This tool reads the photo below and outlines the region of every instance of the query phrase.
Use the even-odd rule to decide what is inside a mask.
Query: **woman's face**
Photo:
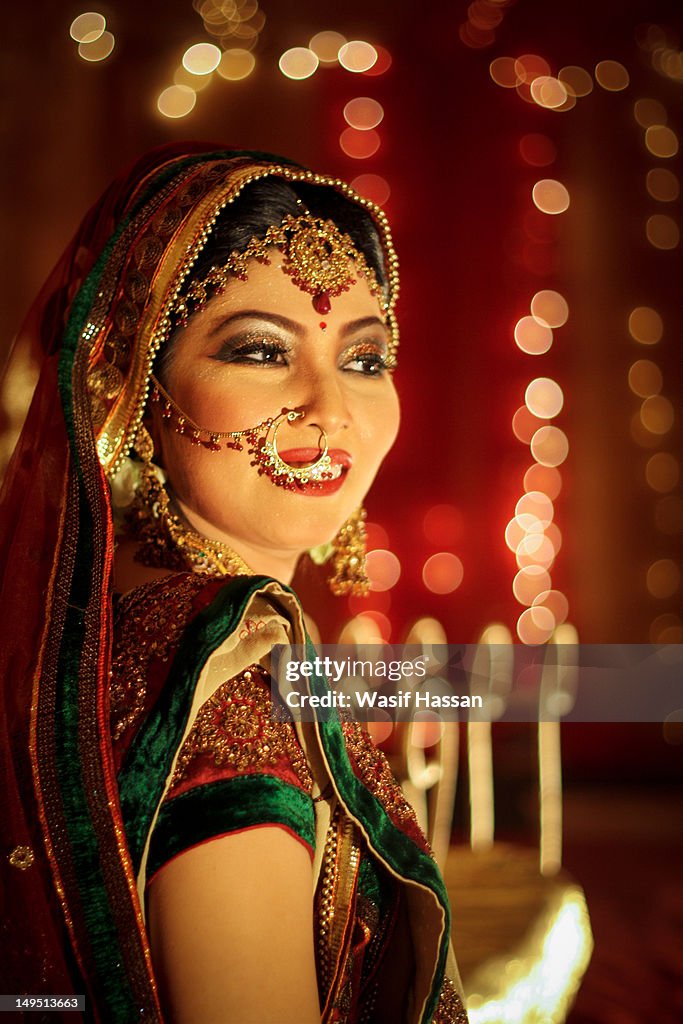
[[[161,446],[161,461],[187,520],[203,535],[229,543],[252,565],[264,551],[281,559],[328,541],[362,501],[398,432],[399,405],[391,374],[385,369],[388,335],[377,299],[361,277],[345,292],[331,300],[332,310],[323,316],[313,309],[311,295],[300,290],[281,269],[281,256],[275,251],[270,265],[252,262],[246,280],[233,279],[223,294],[215,297],[178,333],[162,384],[183,412],[203,428],[213,431],[241,431],[279,414],[284,407],[306,410],[304,418],[282,424],[276,438],[282,460],[293,465],[308,465],[318,457],[319,424],[326,432],[336,479],[322,487],[299,485],[292,492],[276,485],[267,477],[258,473],[247,450],[211,452],[174,431],[171,424],[155,412],[155,434]]]

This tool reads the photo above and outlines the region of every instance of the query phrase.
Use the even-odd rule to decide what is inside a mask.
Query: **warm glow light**
[[[319,59],[313,51],[304,47],[294,47],[284,52],[279,61],[279,68],[284,76],[294,80],[303,80],[314,74],[319,64]]]
[[[662,214],[656,214],[649,217],[646,223],[646,235],[650,243],[656,248],[663,250],[671,250],[678,246],[680,239],[680,231],[676,222],[672,217]]]
[[[563,84],[558,79],[551,76],[537,76],[530,85],[531,92],[531,96],[538,105],[550,109],[555,109],[560,107],[567,102],[568,94],[567,90]]]
[[[548,62],[538,55],[532,54],[526,54],[516,59],[514,63],[515,70],[521,83],[531,83],[536,77],[543,76],[549,76],[551,70]]]
[[[650,641],[657,644],[678,643],[683,643],[683,624],[679,616],[673,613],[665,613],[658,616],[651,624],[649,632]],[[683,716],[679,711],[678,716],[679,725],[683,720]],[[683,742],[683,732],[678,742]]]
[[[568,303],[559,292],[547,289],[537,292],[531,302],[531,312],[533,317],[553,328],[561,327],[567,322],[569,314]]]
[[[78,53],[81,58],[88,62],[99,62],[105,60],[113,52],[115,45],[115,38],[111,32],[105,31],[92,41],[78,43]]]
[[[659,312],[649,307],[641,306],[634,308],[629,317],[629,331],[634,340],[642,344],[651,345],[658,343],[663,335],[663,322]]]
[[[602,88],[608,91],[621,91],[627,88],[630,81],[630,77],[628,71],[621,63],[611,60],[604,60],[597,64],[595,70],[595,78]]]
[[[549,527],[553,519],[554,511],[552,502],[546,494],[540,491],[531,491],[524,494],[518,501],[515,508],[515,516],[520,521],[522,516],[530,515],[538,520],[543,528]]]
[[[664,435],[672,428],[674,421],[674,409],[672,403],[666,398],[660,395],[655,395],[644,400],[640,410],[640,418],[643,425],[651,434]]]
[[[525,491],[540,491],[544,493],[553,501],[557,498],[560,493],[562,485],[562,478],[559,470],[553,467],[548,467],[535,463],[527,469],[524,476],[523,483]]]
[[[646,183],[648,192],[655,199],[662,202],[670,202],[678,199],[680,190],[679,181],[676,175],[666,168],[653,168],[647,172]]]
[[[106,19],[102,14],[94,12],[86,12],[76,17],[72,22],[70,26],[70,35],[76,42],[83,43],[88,43],[93,42],[101,36],[106,27]]]
[[[569,604],[565,594],[557,590],[551,589],[538,594],[532,605],[536,607],[541,606],[546,607],[552,614],[555,620],[557,626],[562,625],[566,620],[569,610]]]
[[[640,414],[640,410],[631,416],[630,425],[630,432],[633,439],[640,447],[647,448],[653,448],[658,446],[659,442],[658,436],[648,431],[643,423]]]
[[[183,117],[190,113],[196,104],[196,94],[194,90],[185,85],[173,85],[162,92],[159,96],[157,102],[157,107],[160,113],[166,117],[174,119]]]
[[[309,47],[317,56],[320,62],[332,64],[337,62],[339,50],[346,42],[345,37],[339,33],[334,31],[321,31],[312,37],[309,43]]]
[[[658,452],[650,457],[645,468],[646,481],[651,488],[661,493],[666,493],[673,490],[677,486],[680,476],[680,469],[678,461],[672,454],[665,452]]]
[[[564,398],[562,390],[556,382],[549,378],[542,377],[531,381],[525,392],[525,402],[532,414],[542,419],[551,419],[558,415],[563,406]]]
[[[568,440],[564,432],[556,426],[544,426],[535,433],[531,441],[531,451],[534,458],[542,465],[555,467],[563,463],[567,456],[569,448]]]
[[[593,80],[589,72],[583,68],[578,66],[566,66],[559,71],[558,78],[569,92],[576,97],[582,97],[588,95],[593,89]]]
[[[542,179],[535,184],[532,191],[533,202],[543,213],[555,215],[565,212],[571,203],[568,191],[562,183],[554,179]]]
[[[377,55],[377,61],[365,73],[367,77],[377,77],[382,75],[388,71],[392,64],[392,57],[388,50],[382,46],[378,45],[375,48]]]
[[[366,545],[368,551],[376,548],[389,548],[389,536],[386,529],[380,524],[368,520],[365,525],[366,533]]]
[[[192,74],[198,76],[210,74],[217,68],[221,60],[222,53],[219,47],[211,43],[198,43],[188,48],[183,56],[182,63],[186,70]]]
[[[391,635],[391,623],[387,616],[380,612],[369,610],[356,615],[352,620],[345,625],[339,637],[339,643],[346,644],[372,644],[389,642]]]
[[[230,81],[236,81],[244,79],[250,75],[254,69],[256,62],[254,57],[250,51],[242,48],[231,48],[224,51],[217,69],[218,74],[223,78]]]
[[[527,354],[536,355],[543,354],[549,350],[553,342],[553,332],[546,324],[532,316],[525,316],[518,321],[514,330],[514,336],[517,346]]]
[[[384,206],[390,197],[391,193],[391,189],[386,179],[379,175],[369,173],[356,176],[351,182],[351,187],[362,196],[370,200],[379,206]]]
[[[641,359],[633,363],[629,370],[628,378],[629,386],[636,395],[645,398],[658,394],[661,390],[663,383],[663,377],[660,368],[650,360]]]
[[[523,80],[519,75],[516,69],[516,62],[514,58],[508,57],[500,57],[493,60],[490,65],[489,69],[491,77],[496,84],[504,88],[515,88]]]
[[[392,552],[385,549],[376,549],[367,553],[366,571],[370,582],[370,589],[374,591],[383,591],[391,589],[397,583],[401,573],[401,567],[398,557]]]
[[[458,32],[462,42],[469,47],[475,49],[481,49],[490,45],[495,41],[495,32],[490,28],[480,28],[470,20],[460,25]]]
[[[667,123],[667,115],[664,106],[658,101],[650,99],[638,99],[634,105],[634,116],[636,121],[644,128],[648,128],[654,125],[663,125]]]
[[[543,420],[535,415],[524,405],[517,409],[512,419],[512,429],[515,436],[518,440],[525,444],[530,444],[532,438],[534,434],[543,424]]]
[[[463,533],[463,517],[461,513],[455,506],[448,504],[436,504],[425,513],[422,525],[425,538],[434,546],[445,547],[451,547],[460,541]]]
[[[549,591],[551,584],[551,579],[549,573],[542,566],[532,565],[519,570],[514,578],[512,586],[513,593],[517,601],[521,604],[531,606],[540,593]]]
[[[670,128],[664,125],[656,124],[647,128],[645,135],[645,143],[648,150],[655,156],[662,158],[671,158],[677,154],[679,147],[678,138],[674,131]]]
[[[548,536],[541,533],[528,533],[520,542],[516,550],[516,559],[518,566],[522,568],[532,565],[538,565],[548,568],[553,564],[556,552]]]
[[[545,533],[553,548],[556,556],[562,548],[562,535],[556,523],[552,523],[546,528]]]
[[[357,40],[348,42],[341,46],[338,52],[338,59],[340,64],[347,70],[354,73],[361,73],[367,71],[372,68],[377,61],[378,57],[377,50],[369,43]]]
[[[367,97],[358,97],[351,100],[345,105],[343,113],[347,124],[353,128],[360,130],[368,130],[377,127],[381,122],[384,116],[383,107],[374,99]]]
[[[672,536],[683,532],[683,498],[677,495],[673,495],[660,499],[657,503],[655,510],[655,520],[657,527],[661,532]]]
[[[446,594],[455,591],[463,580],[463,565],[459,558],[450,552],[440,552],[431,556],[425,561],[422,572],[423,583],[427,589],[436,594]]]
[[[380,136],[374,129],[363,131],[349,127],[341,133],[339,141],[340,147],[347,156],[356,159],[366,159],[374,155],[380,147]]]
[[[678,565],[672,559],[661,559],[651,564],[647,571],[646,578],[646,585],[649,592],[654,598],[665,599],[674,595],[680,587],[681,575]]]
[[[556,146],[548,136],[538,133],[528,133],[523,136],[519,143],[519,150],[523,160],[530,165],[537,167],[547,166],[553,163],[557,155]]]
[[[517,633],[521,643],[528,645],[541,644],[549,641],[556,624],[555,619],[551,611],[543,605],[529,607],[521,614],[517,622]]]

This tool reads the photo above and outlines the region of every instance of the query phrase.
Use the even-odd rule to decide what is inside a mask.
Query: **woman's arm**
[[[151,881],[148,892],[149,924],[152,952],[165,1012],[172,1024],[310,1024],[320,1024],[320,1014],[314,956],[313,887],[310,856],[304,846],[282,828],[267,826],[221,837],[187,850],[165,865]]]

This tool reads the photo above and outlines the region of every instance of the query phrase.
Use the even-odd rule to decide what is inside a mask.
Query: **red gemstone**
[[[326,331],[327,327],[327,323],[323,321],[321,321],[319,325],[319,326],[322,331]]]
[[[325,315],[329,313],[331,309],[331,304],[329,294],[328,292],[321,292],[314,296],[312,301],[314,310],[321,315]]]

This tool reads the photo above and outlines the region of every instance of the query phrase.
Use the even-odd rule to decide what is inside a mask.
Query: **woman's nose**
[[[315,423],[323,429],[330,438],[348,428],[350,417],[345,394],[339,382],[330,375],[317,375],[306,383],[297,406],[305,411],[305,416],[300,422],[300,430]]]

